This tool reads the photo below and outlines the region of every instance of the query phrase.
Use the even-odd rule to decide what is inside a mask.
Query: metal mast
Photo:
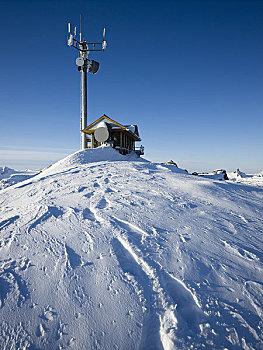
[[[75,26],[74,31],[74,36],[71,32],[71,25],[72,24],[68,23],[68,46],[71,46],[79,51],[79,56],[76,60],[76,64],[78,67],[78,69],[81,73],[81,117],[80,122],[81,144],[81,148],[82,150],[88,147],[87,142],[87,136],[82,130],[86,128],[87,124],[87,72],[90,72],[94,74],[98,71],[99,67],[99,63],[93,60],[89,60],[88,57],[89,53],[93,51],[103,51],[106,49],[105,32],[105,27],[103,33],[103,38],[102,42],[86,42],[84,39],[82,42],[81,25],[81,14],[80,16],[80,27],[79,40],[77,40],[77,30]]]

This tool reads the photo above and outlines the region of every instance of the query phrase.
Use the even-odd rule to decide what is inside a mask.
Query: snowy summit
[[[227,181],[220,181],[190,175],[175,166],[148,162],[135,156],[125,156],[110,148],[96,148],[77,152],[49,167],[39,174],[0,191],[1,214],[0,225],[1,234],[0,239],[1,258],[0,263],[0,349],[118,349],[122,350],[147,349],[263,349],[262,301],[263,269],[262,235],[263,231],[262,209],[263,189]]]

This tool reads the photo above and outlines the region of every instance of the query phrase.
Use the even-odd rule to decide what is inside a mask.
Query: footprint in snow
[[[82,192],[88,188],[84,186],[82,186],[78,188],[78,192]]]
[[[26,300],[30,299],[30,294],[26,283],[18,273],[14,271],[14,268],[10,267],[4,269],[0,274],[0,307],[3,307],[9,298],[9,302],[12,301],[12,305],[17,300],[17,306],[20,307],[24,304]],[[17,268],[17,266],[14,267]]]
[[[50,306],[48,306],[44,308],[42,315],[38,316],[41,318],[46,321],[53,321],[54,317],[58,316],[57,315],[57,314],[54,309]]]
[[[90,209],[86,208],[85,208],[82,213],[83,219],[93,221],[95,221],[95,219],[94,215],[91,211]]]
[[[37,328],[36,332],[36,336],[39,337],[43,337],[45,335],[46,331],[45,327],[43,326],[45,325],[40,324]]]
[[[93,196],[94,192],[91,192],[86,194],[85,193],[84,197],[89,198],[91,198]]]
[[[65,245],[65,247],[67,258],[67,263],[70,268],[74,269],[81,266],[82,264],[81,256],[76,253],[72,248],[67,245]]]
[[[105,190],[105,194],[106,193],[114,192],[115,191],[110,188],[106,188]]]
[[[98,203],[96,207],[99,209],[103,209],[106,208],[107,204],[107,202],[103,197]]]

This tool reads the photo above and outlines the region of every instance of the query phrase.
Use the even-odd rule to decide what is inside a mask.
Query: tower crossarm
[[[104,51],[106,48],[105,33],[105,29],[104,27],[102,42],[87,42],[86,40],[82,40],[81,27],[81,15],[80,17],[80,32],[78,36],[79,40],[77,38],[77,30],[75,26],[74,31],[72,35],[71,29],[71,25],[72,24],[68,23],[68,31],[67,44],[75,49],[79,51],[79,56],[76,60],[76,64],[78,69],[81,73],[81,113],[80,124],[81,144],[81,148],[83,149],[87,148],[87,135],[81,131],[87,127],[87,73],[90,72],[93,74],[96,74],[99,68],[99,63],[95,61],[88,58],[89,53],[95,51]]]

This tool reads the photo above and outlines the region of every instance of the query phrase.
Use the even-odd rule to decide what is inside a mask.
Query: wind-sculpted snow
[[[0,190],[16,184],[19,182],[23,181],[32,177],[36,175],[38,171],[33,171],[29,170],[21,171],[16,170],[3,166],[5,167],[0,167]]]
[[[261,172],[258,174],[249,175],[241,172],[231,172],[227,174],[230,180],[235,182],[237,183],[241,183],[247,185],[257,186],[262,188],[263,186],[263,172]]]
[[[101,150],[96,161],[95,153],[88,150],[70,156],[34,177],[0,192],[0,349],[132,349],[261,349],[263,345],[262,322],[263,262],[262,239],[263,229],[262,208],[263,192],[261,188],[191,176],[177,168],[129,158],[111,153],[111,159],[100,159],[110,155]]]

